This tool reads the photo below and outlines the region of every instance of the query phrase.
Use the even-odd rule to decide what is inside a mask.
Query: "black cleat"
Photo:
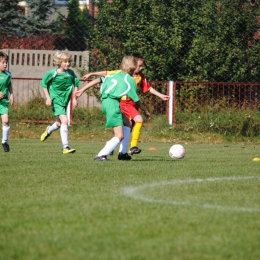
[[[107,159],[107,156],[98,156],[98,155],[94,157],[94,161],[109,161],[109,159]]]
[[[130,156],[126,153],[124,154],[120,152],[119,152],[118,156],[118,160],[131,160],[131,156]]]
[[[141,153],[141,149],[140,149],[137,147],[132,147],[131,149],[130,147],[129,153],[130,155],[137,154]]]
[[[4,143],[2,143],[2,144],[4,151],[5,152],[9,152],[10,151],[10,147],[8,143],[6,142]]]
[[[113,155],[114,154],[114,150],[110,152],[109,155]]]

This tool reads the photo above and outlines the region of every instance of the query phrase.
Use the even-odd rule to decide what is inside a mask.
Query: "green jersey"
[[[9,103],[9,87],[11,86],[12,82],[12,77],[10,72],[6,70],[4,72],[0,72],[0,93],[1,91],[4,95],[3,99],[0,99],[0,102],[5,103]]]
[[[135,81],[130,75],[125,73],[121,71],[117,73],[112,75],[107,75],[101,87],[101,101],[108,98],[120,100],[122,96],[128,95],[134,102],[138,102],[140,100],[137,94],[136,85]]]
[[[57,69],[52,69],[46,73],[41,81],[41,85],[43,88],[47,88],[50,96],[53,101],[54,102],[62,106],[66,106],[69,102],[70,96],[73,90],[73,87],[77,87],[80,85],[80,81],[73,71],[69,69],[63,73],[57,73]]]

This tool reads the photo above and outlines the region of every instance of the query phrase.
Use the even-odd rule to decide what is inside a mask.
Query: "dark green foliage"
[[[31,34],[35,34],[47,32],[50,33],[53,27],[53,22],[48,20],[51,15],[52,15],[55,10],[52,0],[28,0],[27,2],[31,10],[28,17],[27,21],[26,34],[30,35]]]
[[[0,20],[1,34],[11,36],[20,36],[27,37],[33,34],[50,33],[52,28],[53,28],[52,24],[49,20],[50,15],[52,14],[55,9],[52,4],[52,0],[30,0],[26,1],[29,9],[31,9],[26,17],[22,9],[17,4],[21,1],[15,0],[8,1],[4,0],[1,0],[0,5],[1,6],[0,11],[0,15],[1,19]]]
[[[0,22],[1,34],[9,36],[20,35],[21,35],[23,29],[25,25],[25,18],[21,12],[20,8],[18,6],[19,0],[1,0],[0,3],[0,18],[1,16]]]
[[[187,1],[173,0],[169,1],[163,0],[158,1],[152,0],[137,1],[131,0],[124,1],[116,0],[112,2],[104,0],[100,0],[95,2],[99,9],[98,18],[92,43],[94,51],[92,53],[92,70],[118,69],[122,57],[133,52],[140,52],[146,57],[146,75],[152,80],[225,81],[250,82],[258,80],[259,74],[259,60],[258,55],[260,47],[259,41],[255,41],[253,37],[259,26],[257,22],[257,11],[260,5],[251,6],[249,1],[212,0],[206,1]]]

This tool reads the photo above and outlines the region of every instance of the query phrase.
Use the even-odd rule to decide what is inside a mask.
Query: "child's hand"
[[[145,114],[148,120],[149,119],[150,121],[151,116],[149,111],[147,110],[145,110]]]
[[[166,101],[170,99],[170,96],[164,95],[162,95],[161,98],[162,100]]]
[[[83,76],[83,80],[87,80],[91,75],[89,74],[87,74]]]
[[[52,104],[52,100],[49,98],[46,99],[46,104],[47,106],[51,106]]]
[[[75,97],[78,98],[82,95],[83,92],[80,90],[79,90],[75,92]]]

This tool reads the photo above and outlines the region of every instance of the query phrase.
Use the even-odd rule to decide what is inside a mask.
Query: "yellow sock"
[[[135,147],[139,146],[138,145],[139,137],[140,139],[141,130],[143,123],[137,122],[136,122],[132,131],[132,135],[130,148]]]

